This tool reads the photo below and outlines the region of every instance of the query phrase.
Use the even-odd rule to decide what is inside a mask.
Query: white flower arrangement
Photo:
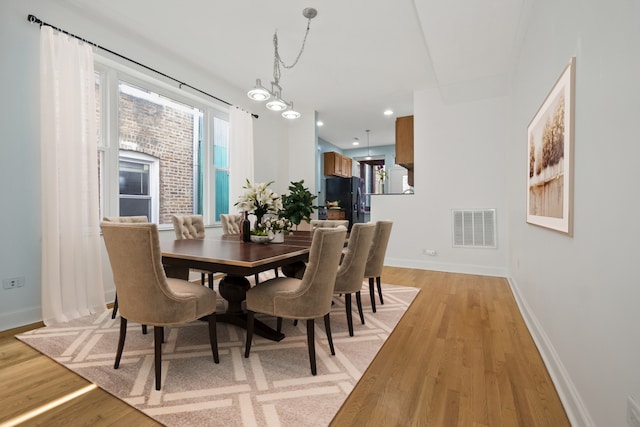
[[[265,230],[275,232],[279,231],[288,232],[293,228],[293,224],[288,218],[283,218],[269,217],[264,220],[262,224]]]
[[[242,188],[246,189],[244,195],[238,197],[238,201],[233,205],[238,207],[241,212],[253,213],[260,218],[268,213],[276,214],[283,208],[281,197],[268,187],[275,181],[264,183],[252,183],[247,179],[245,184]]]

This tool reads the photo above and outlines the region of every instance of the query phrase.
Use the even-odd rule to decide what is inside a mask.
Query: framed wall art
[[[527,223],[552,229],[572,236],[573,210],[573,172],[575,88],[575,56],[565,68],[533,118],[528,127],[527,151],[528,155],[527,182]]]

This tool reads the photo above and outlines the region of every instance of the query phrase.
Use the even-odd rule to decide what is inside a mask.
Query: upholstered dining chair
[[[361,323],[365,323],[362,307],[361,298],[361,291],[365,269],[376,226],[374,223],[355,223],[352,228],[349,239],[349,245],[343,253],[343,257],[337,272],[334,289],[334,294],[344,294],[345,300],[345,307],[347,319],[349,335],[354,336],[352,315],[351,294],[355,293],[357,305]]]
[[[120,299],[120,333],[114,368],[118,370],[124,346],[128,321],[154,326],[155,382],[156,391],[161,389],[161,346],[164,339],[164,327],[190,322],[207,316],[210,344],[215,364],[219,362],[216,326],[216,293],[212,290],[185,280],[166,277],[162,263],[162,256],[156,223],[124,223],[102,222],[101,226],[117,291]]]
[[[324,317],[325,329],[332,356],[335,355],[331,333],[329,316],[331,309],[333,290],[340,258],[346,235],[346,229],[325,228],[318,230],[314,233],[310,249],[308,264],[302,279],[285,277],[270,279],[248,290],[246,294],[247,326],[245,357],[249,357],[253,334],[255,313],[258,312],[277,317],[277,330],[281,330],[282,318],[293,319],[306,319],[308,350],[312,375],[316,375],[315,339],[314,334],[314,319]]]
[[[243,215],[237,214],[220,214],[220,218],[222,226],[223,231],[223,235],[230,235],[240,234],[242,225]],[[255,284],[259,284],[259,275],[257,272],[254,276]],[[278,268],[274,268],[275,277],[279,277]]]
[[[145,216],[121,216],[117,217],[111,216],[113,217],[104,217],[103,221],[109,222],[128,223],[148,223],[148,218]],[[111,318],[115,319],[118,309],[118,296],[116,291],[114,301]],[[143,333],[147,334],[146,333],[146,327],[147,326],[143,325]]]
[[[172,221],[176,238],[177,240],[186,239],[203,239],[205,236],[205,230],[203,218],[201,215],[172,215]],[[205,278],[205,273],[208,277],[208,285],[210,289],[213,289],[214,279],[214,272],[208,271],[201,271],[201,281],[203,285],[206,283]]]
[[[349,220],[311,220],[310,223],[311,229],[314,230],[318,228],[333,228],[341,226],[348,228],[349,226]]]
[[[222,225],[223,233],[224,235],[235,234],[241,234],[241,227],[243,216],[239,214],[220,214],[220,220]]]
[[[381,285],[381,276],[384,264],[384,260],[389,239],[393,223],[392,221],[377,221],[375,231],[364,274],[364,277],[369,279],[369,289],[371,301],[372,311],[376,313],[374,279],[376,281],[380,304],[384,304]]]

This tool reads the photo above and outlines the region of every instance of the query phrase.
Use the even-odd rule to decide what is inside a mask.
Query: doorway
[[[354,158],[359,162],[360,176],[363,180],[364,187],[365,215],[365,222],[370,221],[370,195],[382,192],[379,181],[376,175],[378,170],[385,167],[385,160],[384,156],[373,156],[369,158]]]

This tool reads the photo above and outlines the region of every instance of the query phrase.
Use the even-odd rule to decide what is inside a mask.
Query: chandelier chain
[[[304,50],[308,34],[309,35],[311,18],[309,18],[304,38],[303,39],[302,45],[294,61],[291,65],[286,65],[282,59],[279,53],[278,46],[279,48],[277,33],[277,29],[274,33],[273,39],[274,49],[274,66],[273,75],[275,84],[278,85],[281,74],[280,65],[286,69],[292,69],[298,62]]]

